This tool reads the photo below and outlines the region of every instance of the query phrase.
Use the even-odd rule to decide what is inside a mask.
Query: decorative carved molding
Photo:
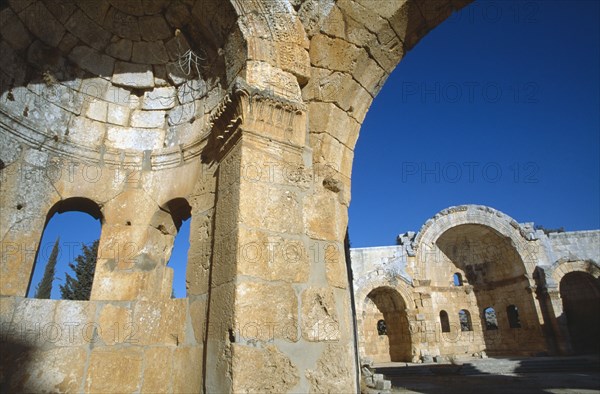
[[[258,89],[251,86],[242,79],[238,78],[233,86],[231,91],[217,107],[214,114],[210,120],[211,130],[207,145],[203,154],[203,162],[211,162],[228,150],[231,145],[238,139],[237,132],[242,129],[269,137],[269,139],[277,139],[284,143],[294,144],[293,138],[304,139],[305,125],[303,118],[306,114],[306,104],[290,101],[275,95],[271,91]],[[281,135],[269,135],[272,130],[282,133]]]
[[[53,140],[51,135],[22,119],[16,119],[13,114],[0,108],[0,129],[14,136],[16,140],[31,148],[46,151],[58,156],[92,164],[117,168],[124,167],[142,168],[142,163],[149,160],[150,165],[142,170],[158,170],[175,167],[199,157],[204,146],[211,129],[210,120],[219,115],[215,115],[222,104],[218,104],[209,117],[209,122],[200,129],[199,138],[187,144],[180,144],[173,147],[155,150],[151,150],[149,154],[144,151],[137,151],[124,149],[108,148],[104,145],[97,147],[80,145],[70,141],[60,141]]]

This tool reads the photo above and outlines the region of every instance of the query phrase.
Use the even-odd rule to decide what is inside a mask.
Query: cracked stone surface
[[[469,1],[418,1],[322,0],[289,1],[111,0],[64,2],[53,0],[8,0],[0,5],[0,203],[0,235],[3,257],[0,261],[0,322],[13,342],[7,366],[1,365],[0,376],[8,376],[8,391],[87,392],[356,392],[350,295],[343,250],[350,198],[353,151],[366,112],[394,66],[427,32]],[[83,211],[102,218],[100,248],[91,296],[89,301],[41,300],[25,298],[46,219],[57,211]],[[167,266],[180,223],[192,217],[186,278],[187,296],[171,300],[173,269]],[[59,329],[63,337],[55,342],[20,337],[22,324]],[[430,307],[438,299],[424,295],[412,301]],[[528,242],[518,242],[518,252],[528,248]]]

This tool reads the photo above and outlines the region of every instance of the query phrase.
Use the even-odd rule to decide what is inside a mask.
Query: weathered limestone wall
[[[398,246],[351,249],[351,254],[359,335],[359,353],[376,361],[430,361],[430,357],[443,356],[478,355],[484,352],[494,355],[532,355],[545,352],[571,352],[559,288],[561,279],[570,272],[578,271],[589,273],[591,278],[600,278],[599,231],[572,232],[546,235],[540,230],[535,231],[533,223],[519,224],[504,214],[488,207],[467,205],[443,210],[427,222],[417,234],[410,232],[398,237]],[[389,332],[396,324],[388,322],[375,296],[384,291],[389,295],[389,300],[399,297],[402,313],[408,318],[403,327],[396,327],[396,331],[409,330],[405,337],[410,343],[411,355],[395,360],[390,344]],[[485,308],[494,308],[498,329],[487,329],[484,314]],[[462,310],[469,311],[472,330],[462,331],[458,314]],[[510,327],[508,309],[511,305],[517,307],[520,327]],[[381,319],[386,319],[388,335],[377,335],[377,321]],[[448,314],[449,331],[444,332],[440,315],[444,311]],[[463,281],[459,286],[454,283],[453,274],[459,274]]]
[[[581,260],[587,260],[600,261],[600,231],[595,230],[591,231],[580,231],[557,233],[550,233],[548,236],[554,256],[554,261],[563,260],[568,260],[572,261]]]
[[[471,288],[451,287],[437,289],[431,292],[431,301],[432,307],[423,328],[416,338],[420,343],[421,348],[425,355],[437,356],[470,355],[485,350],[485,342],[482,334],[483,330],[476,297]],[[461,331],[461,325],[459,319],[459,310],[465,310],[469,312],[471,319],[472,331]],[[450,332],[442,332],[439,315],[442,310],[448,314]]]
[[[201,189],[210,183],[211,175],[203,172],[199,162],[160,171],[136,170],[62,157],[55,153],[28,148],[2,133],[7,149],[16,156],[2,171],[2,227],[1,332],[4,360],[2,364],[2,387],[29,391],[55,390],[60,392],[185,391],[201,391],[203,380],[188,377],[202,375],[206,294],[197,290],[209,277],[200,268],[209,262],[205,255],[211,251],[205,240],[213,230],[205,218],[210,215],[215,195]],[[90,302],[25,299],[37,249],[49,212],[73,209],[94,213],[94,209],[81,202],[82,197],[95,204],[102,220],[102,225],[97,268]],[[172,269],[166,267],[177,230],[173,221],[178,216],[177,207],[168,203],[182,196],[188,197],[193,218],[192,230],[198,235],[192,238],[188,268],[188,299],[171,299]],[[187,178],[197,182],[182,182]]]
[[[468,1],[282,0],[80,1],[10,0],[0,5],[0,157],[1,323],[11,331],[16,323],[64,326],[70,320],[98,327],[97,341],[69,343],[6,335],[13,356],[28,348],[31,359],[15,372],[10,362],[1,364],[1,388],[10,391],[28,387],[49,391],[168,391],[351,392],[357,388],[349,289],[343,251],[354,144],[366,112],[388,76],[405,54],[428,32]],[[53,213],[71,210],[87,212],[103,221],[98,263],[90,302],[27,300],[26,295],[44,226]],[[166,265],[180,221],[192,219],[187,272],[187,299],[170,300],[172,272]],[[103,333],[122,323],[143,329],[139,344],[115,343]],[[60,364],[56,359],[65,353],[72,364]]]
[[[416,305],[409,287],[411,276],[407,273],[410,269],[406,262],[406,254],[401,246],[391,246],[387,247],[359,248],[351,249],[351,257],[354,280],[354,284],[359,353],[363,355],[368,354],[371,359],[377,362],[398,361],[407,357],[411,358],[414,351],[409,330],[407,324],[392,324],[390,319],[405,323],[412,317],[413,321]],[[386,321],[388,330],[392,338],[386,335],[378,335],[377,322],[382,319]],[[371,292],[379,288],[385,291],[377,297]],[[389,346],[390,342],[397,347],[392,356]],[[387,309],[388,314],[381,310],[385,304],[389,305]]]
[[[387,274],[398,275],[404,277],[410,282],[415,269],[407,264],[407,254],[405,249],[400,245],[396,246],[389,246],[362,248],[352,248],[351,251],[353,272],[359,275],[355,275],[355,279],[359,284],[365,279],[360,273],[366,273],[377,272],[381,275]]]
[[[18,392],[43,392],[50,388],[56,392],[201,392],[202,346],[201,326],[194,326],[188,299],[174,299],[162,301],[64,301],[31,299],[1,296],[0,300],[3,365],[0,376],[4,387],[11,387]]]

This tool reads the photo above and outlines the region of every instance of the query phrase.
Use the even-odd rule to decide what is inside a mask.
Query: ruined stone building
[[[0,3],[0,356],[0,390],[10,392],[330,392],[356,392],[358,371],[349,281],[344,252],[354,147],[367,110],[398,62],[421,38],[469,0],[5,0]],[[361,328],[369,320],[386,320],[389,343],[368,333],[372,323],[361,329],[360,351],[385,356],[384,345],[393,348],[394,358],[481,351],[488,335],[481,337],[480,314],[488,304],[496,308],[500,333],[506,329],[505,307],[517,305],[521,330],[554,332],[556,347],[577,346],[561,328],[559,287],[574,269],[597,275],[596,266],[584,255],[570,256],[566,245],[580,235],[543,236],[492,211],[471,208],[442,215],[397,248],[398,255],[382,253],[398,271],[370,269],[362,259],[373,283],[358,284]],[[82,211],[102,222],[97,266],[89,301],[27,299],[36,257],[44,228],[55,212]],[[434,326],[443,307],[452,331],[460,308],[469,309],[475,339],[470,343],[394,342],[393,327]],[[173,272],[166,264],[182,221],[192,218],[186,278],[187,297],[171,299]],[[522,339],[517,337],[486,348],[488,352],[514,349]],[[443,257],[437,270],[428,261],[427,246]],[[479,258],[466,256],[465,238],[479,249]],[[548,345],[541,340],[527,345],[527,352],[543,351]],[[478,267],[499,260],[485,280]],[[463,287],[451,286],[453,272],[462,274]]]
[[[370,103],[400,60],[424,35],[469,1],[286,0],[8,0],[0,2],[0,241],[0,322],[2,329],[1,389],[6,391],[87,392],[356,392],[357,373],[350,295],[343,243],[347,222],[353,149]],[[98,261],[90,301],[27,299],[35,257],[46,224],[55,212],[82,211],[102,221]],[[187,270],[187,298],[170,299],[173,270],[166,266],[181,221],[192,217]]]
[[[376,362],[403,361],[430,362],[439,357],[443,359],[460,356],[531,356],[550,354],[600,353],[600,230],[546,233],[530,223],[519,223],[505,214],[487,206],[466,205],[445,209],[426,222],[418,233],[410,232],[400,235],[396,246],[361,248],[351,250],[360,355]]]

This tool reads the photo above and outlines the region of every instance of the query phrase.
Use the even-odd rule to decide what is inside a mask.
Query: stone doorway
[[[365,355],[376,362],[405,361],[411,361],[412,355],[412,344],[406,308],[406,303],[398,291],[390,287],[378,287],[367,294],[365,313],[363,324]]]
[[[560,293],[563,304],[563,309],[569,333],[573,351],[577,353],[598,353],[600,350],[600,336],[598,335],[600,330],[600,282],[591,275],[585,272],[570,272],[561,279],[560,286]]]

